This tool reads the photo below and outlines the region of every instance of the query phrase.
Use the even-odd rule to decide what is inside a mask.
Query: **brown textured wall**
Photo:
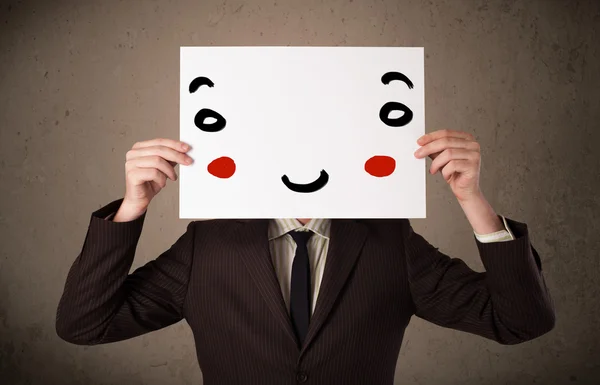
[[[0,7],[0,208],[0,384],[200,384],[202,376],[196,361],[191,333],[184,323],[133,340],[91,348],[71,346],[59,340],[54,331],[55,310],[68,269],[81,248],[91,212],[124,193],[124,154],[135,141],[162,136],[178,138],[179,45],[262,45],[425,46],[426,58],[426,130],[448,127],[473,132],[483,146],[482,189],[498,212],[529,224],[558,311],[556,329],[538,340],[515,346],[503,346],[469,335],[440,328],[414,318],[407,332],[397,366],[397,384],[593,384],[600,379],[600,266],[597,216],[599,212],[598,175],[599,159],[592,149],[599,145],[600,97],[600,1],[569,0],[310,1],[41,1],[2,1]],[[477,270],[482,270],[468,223],[440,175],[428,176],[428,219],[412,221],[418,231],[448,254],[461,257]],[[134,268],[159,255],[184,231],[187,221],[177,220],[178,188],[176,182],[162,193],[149,209]]]

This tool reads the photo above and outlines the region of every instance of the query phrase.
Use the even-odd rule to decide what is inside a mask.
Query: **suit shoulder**
[[[364,224],[369,230],[373,234],[379,234],[384,236],[397,237],[402,235],[407,229],[409,224],[409,220],[405,218],[392,218],[388,219],[387,218],[383,219],[363,219],[358,221]]]
[[[192,221],[189,225],[194,227],[197,229],[201,229],[205,231],[209,231],[217,229],[222,229],[228,227],[233,227],[236,220],[226,219],[200,219],[202,220],[196,220]]]
[[[357,221],[364,224],[369,227],[393,228],[400,226],[404,226],[409,223],[409,220],[405,218],[385,218],[381,219],[362,219]]]
[[[206,236],[217,237],[221,238],[236,234],[247,225],[259,225],[262,221],[251,219],[207,219],[205,220],[197,220],[192,222],[197,233],[200,233]]]

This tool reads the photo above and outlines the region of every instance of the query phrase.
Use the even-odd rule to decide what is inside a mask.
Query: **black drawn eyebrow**
[[[401,73],[393,71],[384,74],[381,79],[382,83],[386,85],[390,83],[392,81],[396,80],[404,82],[408,87],[409,89],[413,89],[414,86],[411,80],[405,75]]]
[[[206,85],[211,88],[215,85],[214,84],[209,78],[205,77],[197,77],[190,83],[189,88],[189,92],[192,93],[196,92],[202,85]]]

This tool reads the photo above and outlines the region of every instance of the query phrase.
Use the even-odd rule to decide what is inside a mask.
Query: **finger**
[[[162,172],[155,168],[134,168],[127,173],[127,177],[129,182],[136,186],[141,185],[145,183],[154,181],[156,183],[162,188],[166,187],[167,176]]]
[[[175,150],[180,151],[187,152],[191,148],[188,144],[184,142],[166,138],[157,138],[149,140],[137,142],[133,145],[132,149],[137,149],[141,148],[159,146],[163,146],[171,148]]]
[[[443,167],[452,160],[460,160],[458,159],[467,160],[473,162],[479,158],[479,153],[477,152],[464,149],[453,148],[449,148],[441,152],[438,156],[434,158],[430,167],[430,173],[435,174],[439,169]]]
[[[166,175],[173,181],[177,180],[177,175],[172,165],[163,158],[159,156],[155,155],[153,156],[149,156],[137,158],[130,160],[126,162],[126,171],[136,167],[139,168],[157,168]]]
[[[469,170],[471,166],[470,162],[466,160],[452,160],[443,167],[441,171],[444,178],[448,183],[452,177],[456,173],[460,173],[465,172]]]
[[[462,148],[470,150],[480,152],[480,146],[478,142],[462,139],[450,137],[446,137],[439,139],[435,140],[423,146],[416,151],[415,150],[415,155],[418,159],[429,155],[441,152],[448,148]]]
[[[459,131],[447,129],[441,129],[443,130],[438,130],[424,135],[420,137],[417,141],[418,144],[423,145],[435,140],[446,137],[450,137],[474,141],[475,137],[471,134],[463,131]]]
[[[158,184],[158,183],[154,181],[151,181],[149,182],[152,187],[152,190],[156,193],[162,190],[163,187]]]
[[[186,154],[168,147],[159,145],[159,146],[144,147],[136,149],[129,150],[126,155],[126,160],[129,160],[142,157],[149,156],[153,156],[157,155],[163,158],[168,161],[188,165],[192,163],[192,158]]]

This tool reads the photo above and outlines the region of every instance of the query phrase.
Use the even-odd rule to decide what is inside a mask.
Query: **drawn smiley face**
[[[400,127],[408,125],[414,117],[411,109],[403,103],[395,101],[391,101],[384,104],[379,111],[379,119],[386,125],[390,127]],[[227,120],[219,113],[209,108],[201,108],[194,117],[194,125],[203,132],[216,133],[226,128]],[[396,170],[396,162],[394,158],[386,155],[375,155],[367,160],[363,166],[366,173],[379,178],[390,176]],[[292,182],[286,173],[281,177],[281,181],[289,190],[299,193],[313,193],[320,190],[326,186],[330,178],[328,172],[323,169],[320,173],[319,177],[311,182],[302,184]],[[207,165],[207,171],[215,177],[225,179],[232,177],[236,170],[236,164],[232,158],[224,156],[215,159]],[[414,88],[412,81],[403,73],[392,71],[386,73],[381,77],[381,81],[384,85],[388,85],[393,81],[403,82],[410,90]],[[215,86],[214,82],[207,77],[201,76],[194,79],[189,85],[189,93],[195,93],[200,87],[205,86],[211,88]],[[391,114],[396,111],[401,112],[401,116],[390,118]],[[215,121],[206,122],[211,119]]]

